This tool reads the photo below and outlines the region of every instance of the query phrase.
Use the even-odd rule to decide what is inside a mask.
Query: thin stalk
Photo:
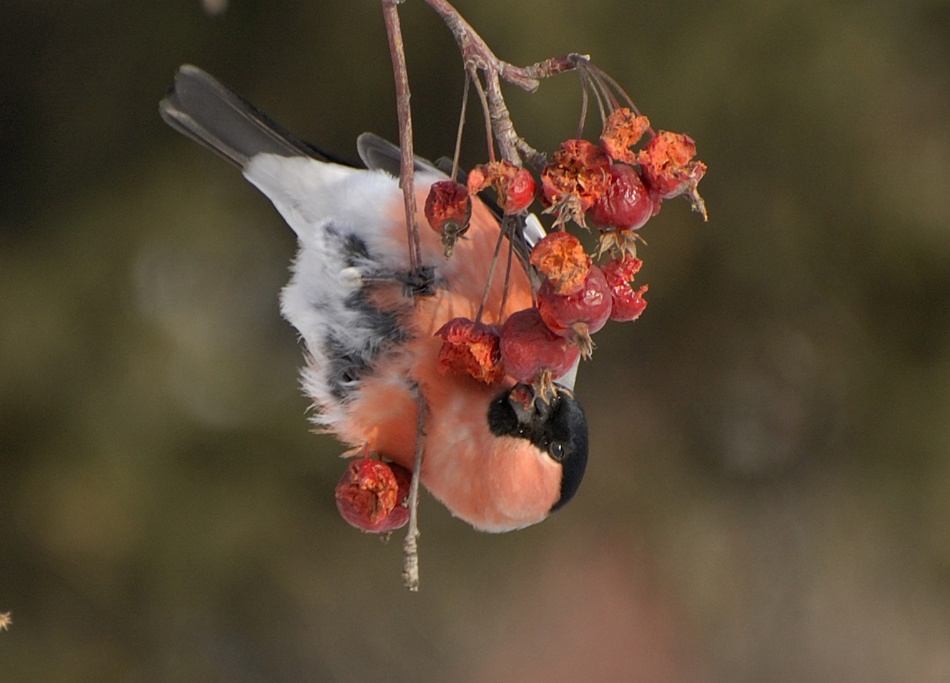
[[[475,322],[480,322],[482,316],[488,299],[497,263],[501,245],[505,235],[504,222],[508,220],[507,215],[503,221],[502,229],[500,229],[489,271],[486,284],[481,302],[475,318]]]

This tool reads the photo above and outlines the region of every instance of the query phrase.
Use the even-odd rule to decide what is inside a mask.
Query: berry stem
[[[585,79],[582,75],[580,79],[581,87],[581,94],[582,98],[581,105],[581,111],[575,137],[577,140],[582,138],[587,116],[589,101],[588,89],[586,86]]]
[[[492,283],[498,260],[501,245],[503,241],[512,217],[510,216],[505,216],[496,243],[483,295],[475,318],[475,322],[480,322],[488,299]]]
[[[639,116],[640,112],[631,98],[615,79],[591,62],[588,57],[579,55],[568,55],[574,60],[573,65],[579,72],[582,86],[585,91],[585,102],[587,89],[593,92],[599,104],[602,121],[605,122],[608,114],[623,105],[618,101],[617,96],[621,98],[625,104],[635,115]],[[645,131],[651,138],[656,136],[651,126]],[[582,112],[582,121],[584,120],[586,108]],[[603,108],[606,100],[608,112]]]
[[[462,98],[461,109],[451,172],[451,180],[457,181],[462,140],[467,110],[469,93],[471,86],[472,75],[467,69],[465,72],[465,81]]]
[[[473,68],[466,70],[470,78],[474,83],[482,105],[489,161],[495,162],[494,141],[491,123],[491,111],[486,93],[476,70]]]
[[[498,318],[499,322],[505,319],[504,313],[508,298],[510,278],[512,267],[512,258],[514,250],[514,237],[513,232],[508,234],[508,247],[507,260],[502,300],[499,307]],[[517,228],[514,224],[506,221],[503,224],[503,233],[506,233],[506,228],[510,225],[512,231]]]

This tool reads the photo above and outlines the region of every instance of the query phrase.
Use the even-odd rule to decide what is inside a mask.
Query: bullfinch
[[[211,149],[241,169],[245,178],[267,196],[297,236],[299,246],[290,281],[281,294],[281,313],[298,330],[307,350],[301,385],[315,407],[314,423],[357,452],[378,454],[412,470],[417,440],[418,390],[426,406],[421,484],[454,515],[482,531],[503,532],[538,523],[573,497],[585,472],[588,455],[588,429],[584,412],[572,392],[576,367],[555,383],[553,396],[538,397],[534,389],[509,377],[490,385],[463,374],[440,371],[437,360],[442,341],[434,333],[457,316],[475,320],[484,295],[501,228],[499,212],[475,197],[469,230],[446,259],[440,236],[426,225],[421,209],[431,184],[448,176],[435,165],[417,159],[415,179],[420,218],[422,270],[410,271],[403,195],[398,180],[399,148],[366,133],[357,142],[364,168],[357,168],[296,138],[202,70],[186,65],[179,69],[173,87],[160,105],[161,116],[173,128]],[[481,322],[500,326],[509,314],[532,306],[532,269],[525,256],[544,231],[535,217],[510,237],[517,255],[508,279],[496,276],[488,289]]]

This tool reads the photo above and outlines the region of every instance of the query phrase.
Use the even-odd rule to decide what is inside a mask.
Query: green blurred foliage
[[[331,492],[342,467],[338,443],[310,433],[295,374],[302,359],[294,331],[278,317],[277,300],[295,244],[273,209],[232,169],[163,126],[156,107],[179,63],[193,62],[215,74],[302,137],[349,157],[364,129],[396,137],[389,57],[378,3],[235,0],[213,17],[196,1],[143,2],[6,0],[0,13],[0,611],[13,611],[13,627],[0,635],[0,679],[20,682],[380,680],[403,681],[944,681],[950,679],[950,212],[950,4],[939,0],[844,2],[596,0],[575,3],[458,1],[459,8],[502,58],[525,64],[570,51],[588,53],[626,88],[657,127],[690,133],[710,170],[701,187],[711,214],[708,226],[674,201],[642,231],[650,307],[637,324],[608,327],[577,385],[591,419],[593,454],[586,484],[572,504],[540,526],[504,536],[480,535],[423,500],[422,593],[410,596],[399,586],[400,548],[348,529],[335,512]],[[402,6],[419,153],[433,157],[451,152],[463,79],[460,60],[448,32],[422,2]],[[573,133],[580,104],[577,81],[564,74],[531,95],[507,90],[517,129],[538,148],[550,150]],[[484,160],[481,135],[472,133],[462,155],[466,165]]]

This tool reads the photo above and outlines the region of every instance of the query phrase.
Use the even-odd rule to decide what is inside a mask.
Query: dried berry
[[[530,261],[547,280],[558,294],[566,295],[579,291],[589,272],[591,261],[579,239],[565,231],[556,231],[547,235],[536,244],[531,252]]]
[[[450,320],[434,334],[444,340],[438,356],[438,369],[443,373],[448,370],[469,375],[480,381],[490,384],[502,380],[506,373],[501,359],[500,340],[498,332],[491,326],[460,317]]]
[[[612,159],[629,164],[637,164],[636,154],[630,148],[638,143],[646,131],[650,129],[650,124],[647,117],[638,115],[628,108],[624,107],[613,110],[606,120],[600,141],[603,149]]]
[[[607,181],[607,173],[610,163],[609,158],[599,147],[587,141],[579,139],[573,139],[562,143],[560,149],[553,154],[551,163],[542,170],[542,199],[548,208],[547,212],[556,214],[558,224],[571,220],[583,225],[583,214],[599,197],[606,187]]]
[[[472,211],[471,199],[467,187],[455,182],[446,180],[433,183],[428,194],[424,208],[424,212],[430,226],[434,230],[441,235],[446,258],[450,257],[457,241],[467,231]]]
[[[501,353],[508,373],[517,381],[530,384],[540,381],[545,374],[554,379],[561,377],[571,369],[579,357],[579,350],[565,338],[553,333],[545,324],[537,308],[530,308],[512,314],[506,321],[501,332]]]
[[[626,252],[622,257],[605,264],[602,269],[611,293],[612,305],[610,319],[617,321],[629,321],[638,318],[646,307],[647,303],[643,296],[649,288],[645,285],[636,290],[632,288],[631,284],[643,261]]]
[[[610,291],[603,273],[597,266],[591,266],[590,271],[582,287],[576,293],[566,296],[558,295],[547,282],[543,283],[538,292],[538,309],[544,322],[551,331],[559,335],[569,337],[577,343],[585,356],[589,356],[593,346],[589,336],[600,330],[609,318],[611,310],[611,300]]]
[[[383,533],[402,527],[408,520],[408,509],[404,506],[411,482],[411,473],[405,468],[395,463],[387,463],[368,456],[350,461],[336,488],[336,503],[341,516],[350,524],[367,532]]]
[[[684,194],[694,209],[702,214],[705,220],[707,216],[704,203],[697,190],[697,185],[705,173],[707,167],[702,162],[693,160],[696,150],[694,141],[687,135],[661,131],[638,152],[638,159],[644,178],[652,192],[662,199],[667,199]]]
[[[536,188],[535,180],[527,169],[520,168],[507,161],[503,160],[477,166],[469,173],[467,184],[469,192],[473,194],[479,193],[490,185],[495,190],[499,206],[505,214],[515,214],[528,207],[534,199]]]

